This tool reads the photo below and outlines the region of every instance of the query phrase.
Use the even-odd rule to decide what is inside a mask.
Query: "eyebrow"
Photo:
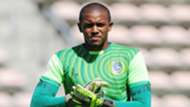
[[[106,20],[98,19],[100,20],[96,20],[96,23],[106,23]],[[93,21],[86,19],[82,21],[85,23],[91,23]]]

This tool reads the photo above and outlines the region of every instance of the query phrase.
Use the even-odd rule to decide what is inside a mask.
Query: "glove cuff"
[[[105,99],[104,100],[102,106],[103,107],[114,107],[114,105],[113,101]]]
[[[65,102],[67,102],[73,97],[69,94],[65,95]]]

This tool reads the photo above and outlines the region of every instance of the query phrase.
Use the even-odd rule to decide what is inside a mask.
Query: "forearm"
[[[131,91],[132,101],[126,101],[128,102],[124,101],[115,101],[114,103],[115,107],[151,107],[151,95],[150,84],[146,84],[146,85],[134,87],[131,89],[132,93]]]
[[[65,100],[63,96],[61,97],[55,97],[56,94],[59,88],[59,85],[53,81],[48,81],[50,80],[44,81],[42,78],[36,87],[33,94],[31,104],[30,106],[33,107],[50,107],[48,106],[55,107],[63,107],[65,104]]]

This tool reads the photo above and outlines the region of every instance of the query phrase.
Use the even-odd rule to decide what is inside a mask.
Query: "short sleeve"
[[[53,80],[59,83],[60,84],[62,84],[63,80],[63,74],[64,76],[63,70],[63,66],[60,60],[56,54],[52,55],[52,56],[49,61],[47,66],[47,70],[45,74],[43,75],[42,76],[42,77],[46,77],[50,79],[51,80]]]
[[[128,81],[128,84],[131,85],[131,84],[138,83],[149,82],[148,72],[143,56],[141,52],[138,52],[133,58],[130,62],[129,65]]]

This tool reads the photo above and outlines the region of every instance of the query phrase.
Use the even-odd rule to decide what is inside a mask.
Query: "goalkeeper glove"
[[[89,107],[100,107],[98,106],[107,107],[113,107],[113,102],[111,100],[107,100],[97,96],[97,95],[89,90],[88,90],[85,88],[79,85],[75,85],[77,86],[73,87],[73,91],[74,90],[72,94],[73,95],[75,99],[79,99],[77,101],[83,102],[82,103],[83,106],[84,104]]]
[[[100,91],[102,87],[109,87],[108,83],[98,78],[94,80],[89,82],[89,84],[88,82],[86,86],[85,84],[85,88],[96,94],[98,94]]]
[[[77,85],[73,87],[73,91],[68,95],[67,94],[66,98],[70,98],[69,99],[67,104],[71,107],[73,106],[72,104],[82,105],[86,107],[86,106],[89,107],[94,107],[102,105],[105,105],[102,107],[113,107],[111,106],[105,106],[107,105],[111,105],[112,103],[111,101],[105,100],[102,98],[100,97],[103,96],[103,92],[101,91],[101,87],[108,87],[108,84],[104,81],[98,78],[94,80],[89,82],[85,87],[83,87],[79,85]]]

